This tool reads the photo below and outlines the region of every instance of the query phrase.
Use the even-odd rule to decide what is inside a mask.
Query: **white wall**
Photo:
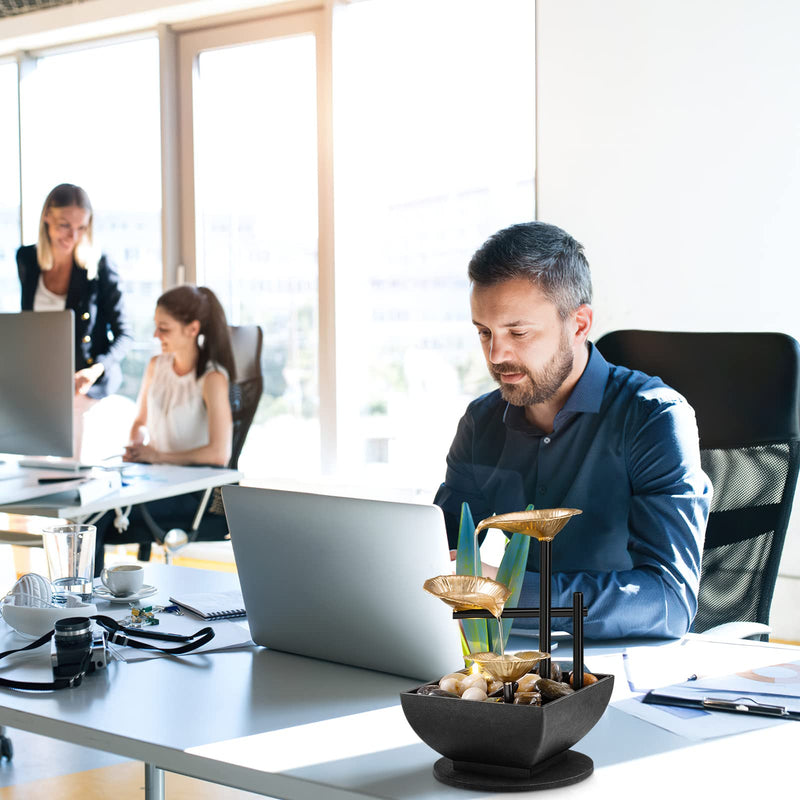
[[[538,0],[538,218],[561,225],[585,245],[595,284],[595,335],[621,327],[679,330],[776,330],[800,338],[798,246],[800,195],[800,2],[785,0]],[[789,606],[800,602],[800,499],[784,553],[773,615],[774,636],[800,640],[800,622]]]

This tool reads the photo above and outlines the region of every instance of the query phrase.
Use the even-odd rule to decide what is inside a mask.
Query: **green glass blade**
[[[480,554],[475,533],[475,526],[469,506],[466,502],[462,504],[456,560],[456,574],[482,577]],[[488,633],[486,619],[464,619],[460,621],[463,634],[470,652],[485,652],[488,648]]]
[[[495,580],[504,584],[511,590],[511,594],[505,604],[505,608],[513,608],[517,607],[525,575],[531,538],[526,534],[515,533],[511,537],[507,545]],[[508,641],[512,629],[513,619],[502,619],[503,637],[503,652]],[[495,625],[490,629],[492,636],[492,644],[495,652],[500,652],[496,638],[499,634]],[[525,510],[534,510],[532,504]]]
[[[465,501],[462,505],[457,549],[456,566],[456,574],[482,577],[480,555],[475,532],[475,526],[469,506]]]

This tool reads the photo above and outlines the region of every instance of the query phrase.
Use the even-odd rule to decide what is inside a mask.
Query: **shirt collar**
[[[609,373],[609,364],[592,343],[588,342],[589,353],[587,365],[562,409],[557,414],[555,420],[556,427],[565,416],[583,412],[588,413],[597,413],[601,406]],[[506,425],[514,429],[528,431],[533,430],[524,415],[524,408],[507,404],[503,419]]]
[[[582,412],[597,413],[601,406],[609,373],[609,365],[593,344],[588,342],[589,354],[587,365],[564,406],[559,413],[570,412]]]

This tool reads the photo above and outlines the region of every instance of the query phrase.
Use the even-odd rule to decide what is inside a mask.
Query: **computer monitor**
[[[30,456],[73,456],[74,318],[71,309],[61,312],[28,312],[0,314],[0,453]]]

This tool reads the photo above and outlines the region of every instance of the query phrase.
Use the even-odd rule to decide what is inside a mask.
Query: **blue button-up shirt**
[[[582,591],[588,611],[584,634],[589,638],[682,636],[689,628],[696,612],[702,546],[712,490],[710,482],[701,468],[695,415],[684,398],[657,378],[608,363],[591,344],[587,366],[563,408],[556,414],[553,433],[544,433],[527,422],[523,408],[505,403],[498,389],[471,402],[461,420],[447,459],[446,479],[434,500],[445,512],[451,547],[455,547],[462,500],[469,503],[475,523],[490,515],[522,510],[532,503],[537,508],[567,507],[581,509],[552,541],[552,606],[571,606],[573,591]],[[538,542],[533,539],[519,606],[539,607]],[[554,619],[555,627],[570,629],[570,623]],[[533,621],[515,620],[515,626],[536,625]]]

